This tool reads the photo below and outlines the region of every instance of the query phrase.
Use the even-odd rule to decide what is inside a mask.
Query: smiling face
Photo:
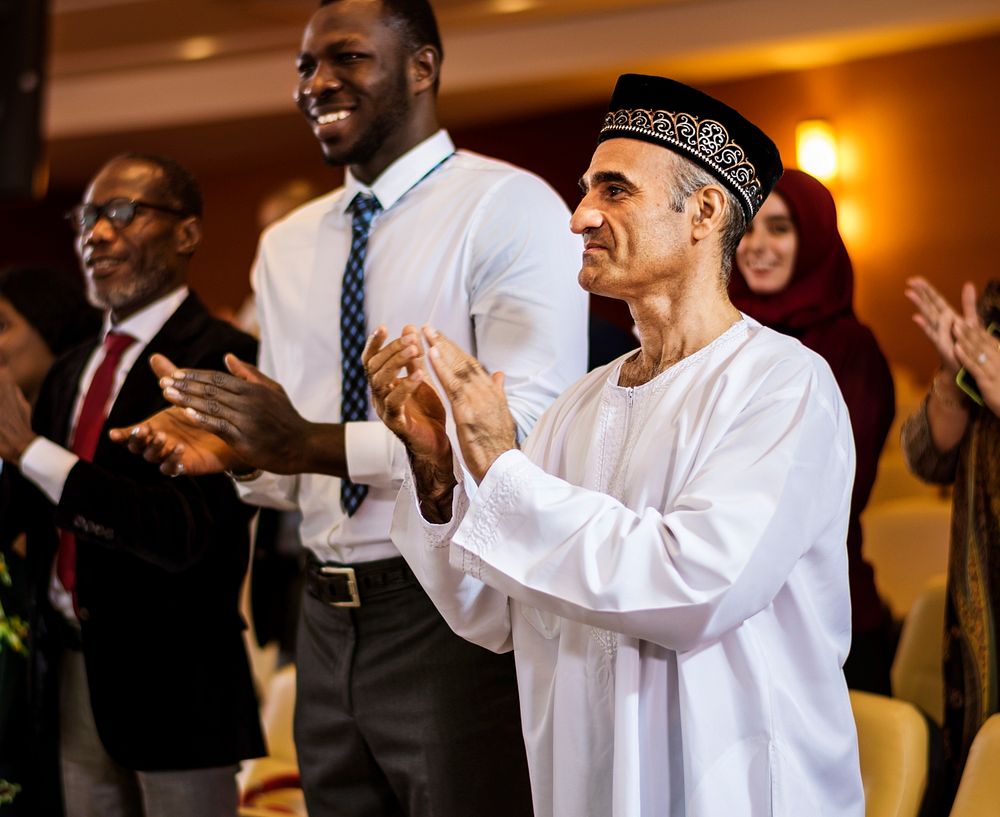
[[[792,279],[798,247],[798,235],[790,210],[780,195],[772,193],[766,200],[748,228],[738,247],[735,258],[737,266],[751,291],[756,294],[773,294],[784,290]]]
[[[7,299],[0,295],[0,372],[9,373],[15,383],[23,392],[28,400],[33,403],[43,380],[54,359],[53,354],[41,336]]]
[[[139,310],[183,283],[188,258],[197,244],[201,232],[196,218],[139,206],[131,223],[118,228],[103,216],[92,227],[78,232],[75,247],[86,279],[88,298],[95,306],[110,310],[114,319],[118,321]],[[85,193],[83,204],[103,205],[118,197],[160,206],[177,208],[178,202],[168,200],[163,181],[163,172],[158,166],[141,160],[119,159],[109,163],[96,175]]]
[[[352,173],[366,183],[372,182],[389,164],[425,137],[412,117],[414,89],[410,85],[410,73],[415,55],[409,53],[398,25],[384,15],[380,0],[340,0],[320,8],[313,16],[304,33],[298,64],[299,80],[295,95],[296,101],[312,128],[328,163],[351,166]]]
[[[658,146],[632,139],[616,138],[602,142],[595,152],[590,166],[580,182],[583,197],[571,219],[571,230],[584,236],[583,264],[577,280],[583,288],[596,294],[630,300],[667,284],[677,271],[685,269],[691,246],[690,216],[673,208],[674,155]]]

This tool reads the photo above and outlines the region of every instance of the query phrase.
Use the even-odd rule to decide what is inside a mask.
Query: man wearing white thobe
[[[448,622],[458,633],[492,650],[514,649],[536,817],[724,817],[755,815],[862,817],[864,808],[856,735],[842,664],[848,652],[851,626],[845,541],[855,455],[846,408],[826,362],[797,342],[763,327],[731,306],[724,288],[735,243],[782,171],[775,147],[756,127],[713,98],[669,80],[632,75],[620,79],[571,226],[586,240],[580,282],[585,290],[626,300],[636,321],[642,348],[586,376],[555,401],[519,451],[501,382],[433,328],[405,327],[401,338],[386,344],[386,328],[374,332],[364,356],[378,413],[407,446],[412,471],[397,502],[393,539]],[[431,368],[447,399],[443,405],[431,381]]]

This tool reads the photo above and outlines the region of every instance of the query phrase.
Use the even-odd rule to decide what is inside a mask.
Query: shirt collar
[[[455,151],[454,145],[447,132],[443,128],[401,156],[385,169],[370,187],[353,177],[349,169],[345,172],[344,195],[342,202],[342,210],[346,213],[357,192],[373,193],[379,201],[383,211],[388,210],[426,175],[446,158]]]
[[[110,313],[105,315],[102,338],[111,330],[130,335],[136,339],[141,348],[148,345],[170,317],[189,295],[188,287],[181,286],[153,302],[115,325],[111,324]]]

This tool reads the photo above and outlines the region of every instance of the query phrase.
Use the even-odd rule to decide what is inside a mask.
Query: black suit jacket
[[[238,611],[239,594],[249,557],[248,522],[253,511],[241,502],[226,476],[167,478],[154,466],[107,439],[106,429],[138,422],[166,405],[147,359],[152,352],[165,354],[180,367],[221,369],[226,351],[254,360],[257,346],[252,338],[211,317],[193,294],[179,307],[133,365],[112,408],[92,462],[78,462],[70,472],[57,507],[23,481],[26,504],[35,502],[28,542],[37,596],[35,697],[50,713],[63,622],[47,602],[48,584],[58,540],[57,526],[71,530],[77,536],[77,595],[92,708],[100,737],[109,754],[124,767],[140,770],[177,770],[222,766],[265,753],[243,635],[245,625]],[[94,345],[70,352],[55,364],[42,389],[32,420],[37,433],[66,446],[80,376]]]

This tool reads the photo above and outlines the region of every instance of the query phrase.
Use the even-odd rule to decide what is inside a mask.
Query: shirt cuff
[[[470,478],[467,482],[464,476],[464,469],[453,454],[453,467],[457,482],[453,489],[451,507],[451,517],[447,522],[441,523],[430,522],[423,515],[412,472],[408,466],[405,472],[405,478],[397,499],[397,514],[401,505],[407,505],[412,513],[412,517],[422,529],[424,544],[432,549],[447,547],[453,533],[459,526],[466,512],[470,500],[465,488],[467,484],[476,485]],[[394,536],[393,542],[400,547]]]
[[[298,511],[298,476],[279,475],[267,472],[263,472],[260,476],[252,480],[244,481],[232,481],[241,500],[247,504],[283,511]]]
[[[23,475],[37,485],[55,504],[59,503],[69,473],[79,460],[79,457],[66,449],[43,437],[39,436],[34,439],[25,450],[21,458],[20,469]]]
[[[478,579],[482,579],[483,557],[502,540],[501,530],[509,515],[516,513],[519,499],[519,489],[523,486],[525,470],[538,468],[518,449],[511,449],[496,459],[487,472],[474,495],[470,499],[469,506],[457,530],[453,531],[450,562],[453,567]]]
[[[345,446],[348,474],[352,482],[377,487],[390,487],[399,485],[407,473],[408,463],[404,446],[389,429],[379,421],[345,423]]]

